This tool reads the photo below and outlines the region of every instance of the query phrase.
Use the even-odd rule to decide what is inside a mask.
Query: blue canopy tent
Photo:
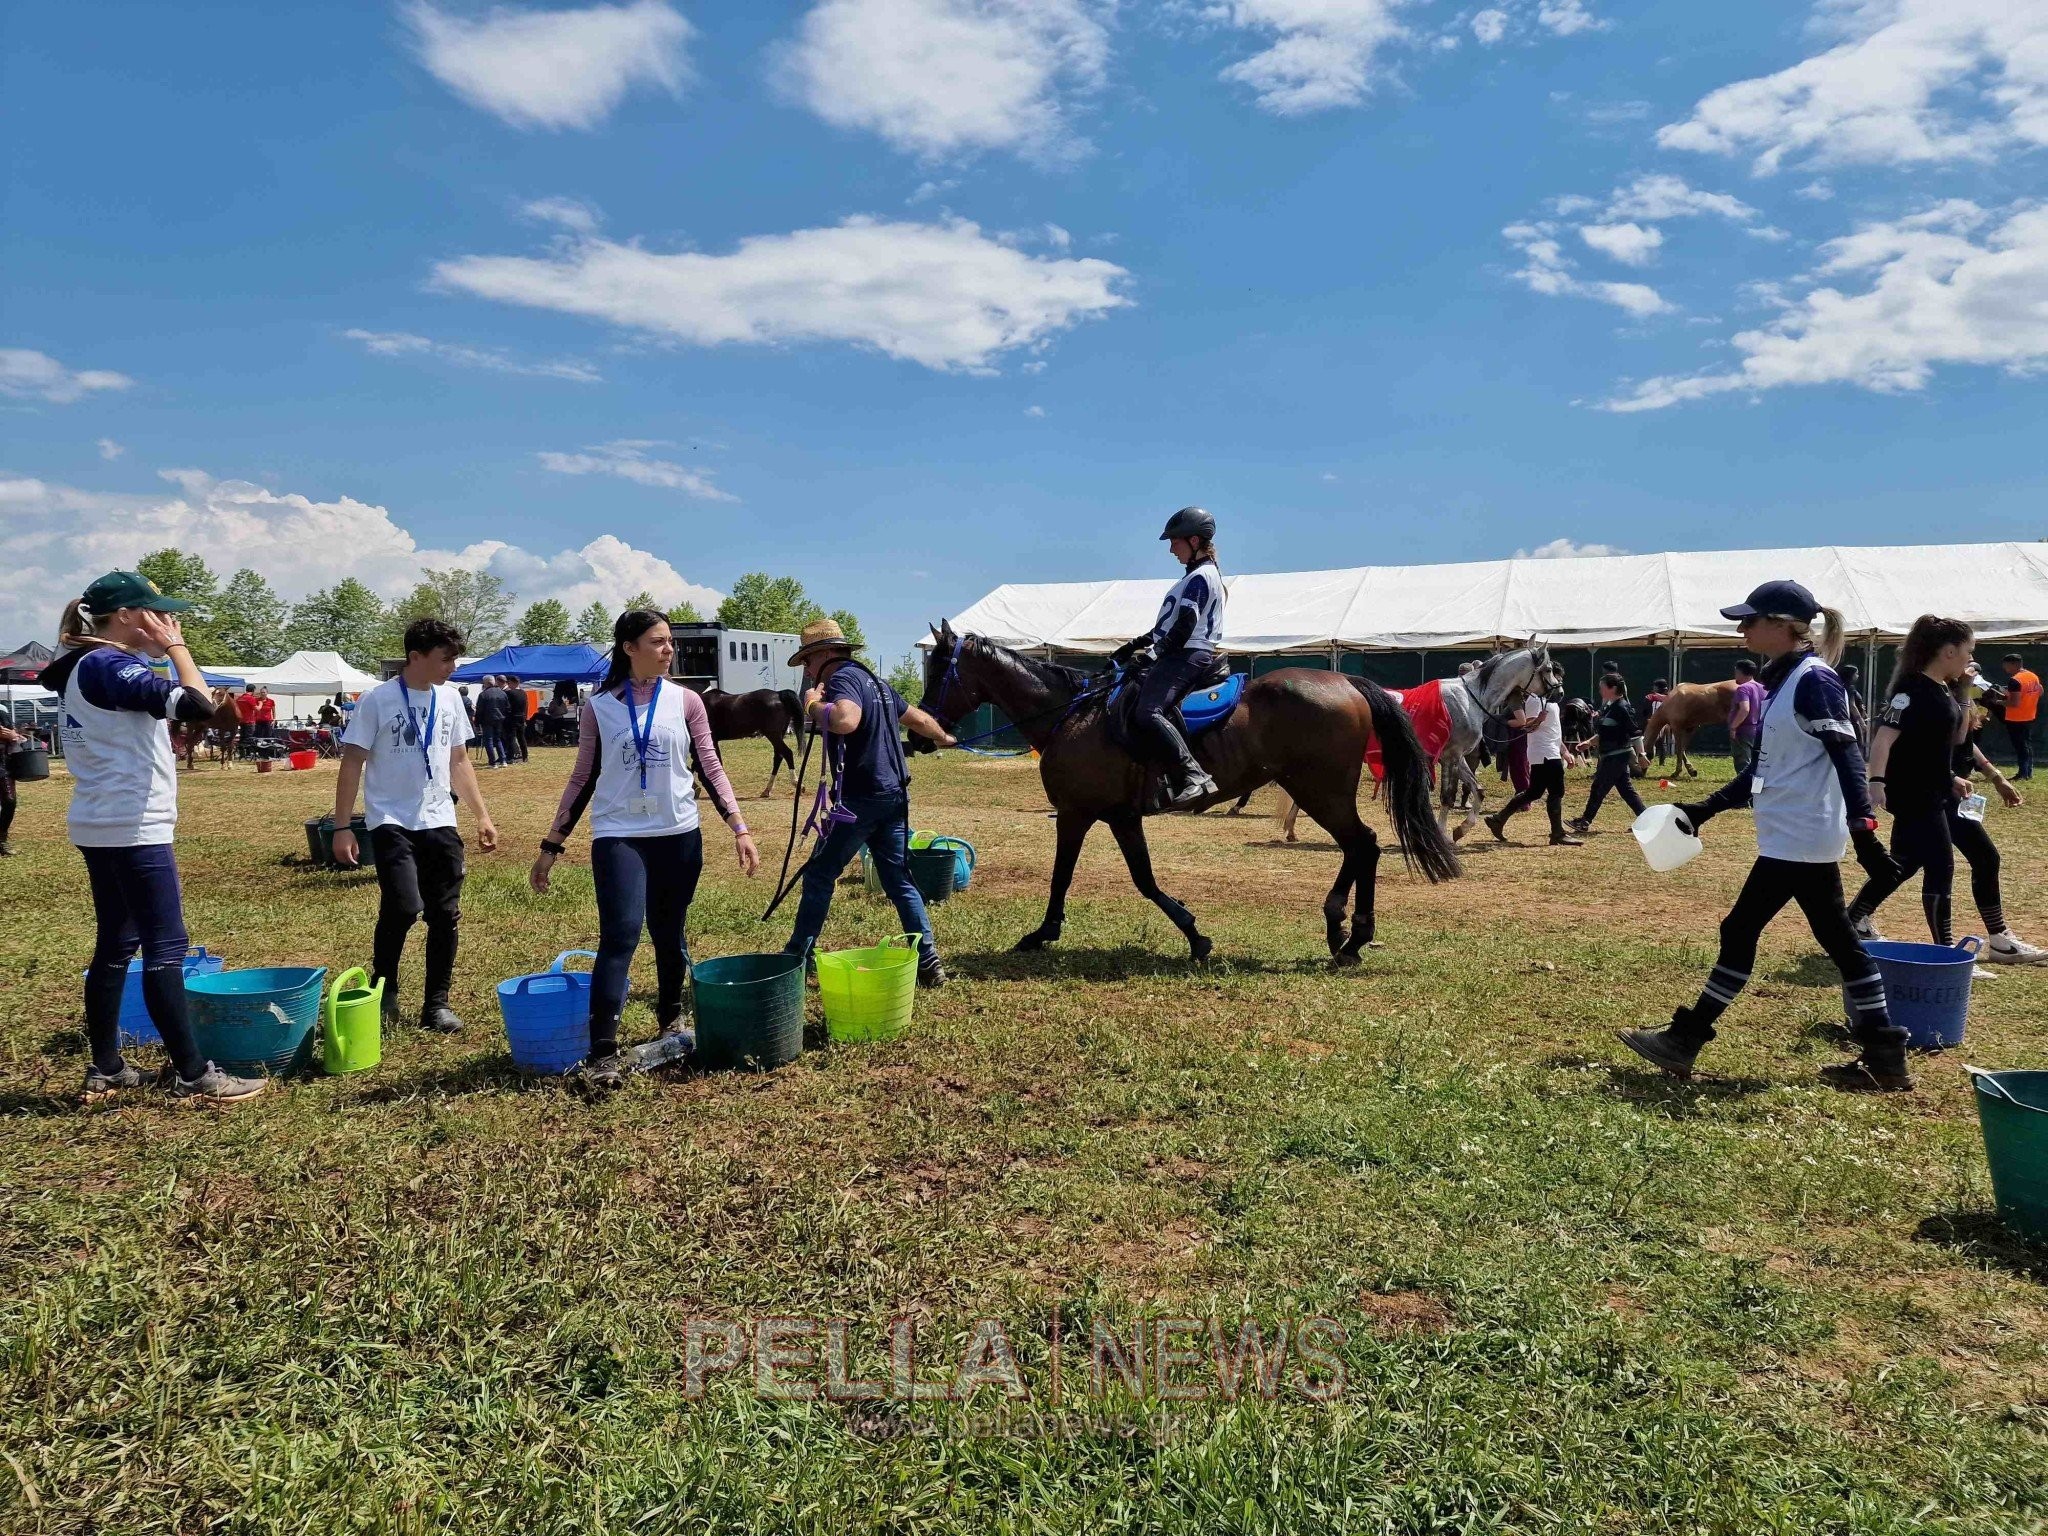
[[[510,676],[522,682],[570,681],[594,684],[602,681],[607,665],[607,652],[587,643],[506,647],[458,668],[452,675],[455,682],[476,682],[487,676]]]
[[[202,667],[200,671],[203,681],[212,687],[242,687],[246,685],[246,678]],[[170,676],[171,670],[168,660],[163,658],[147,658],[148,665],[156,671]]]

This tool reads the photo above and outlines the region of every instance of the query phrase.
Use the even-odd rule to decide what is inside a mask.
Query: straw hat
[[[805,625],[800,634],[800,646],[789,659],[789,666],[801,666],[813,653],[835,646],[850,655],[853,651],[852,643],[846,638],[840,625],[832,619],[822,618]]]

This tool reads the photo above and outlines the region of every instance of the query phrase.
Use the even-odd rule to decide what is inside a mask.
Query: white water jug
[[[1668,803],[1649,806],[1634,821],[1631,829],[1653,871],[1660,873],[1672,871],[1686,864],[1700,853],[1703,845],[1699,837],[1688,829],[1677,805]]]

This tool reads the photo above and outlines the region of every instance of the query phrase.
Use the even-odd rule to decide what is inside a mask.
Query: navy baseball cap
[[[1791,619],[1810,623],[1820,612],[1820,604],[1802,584],[1789,580],[1777,580],[1764,583],[1753,590],[1743,602],[1720,610],[1722,617],[1735,621],[1758,616]]]

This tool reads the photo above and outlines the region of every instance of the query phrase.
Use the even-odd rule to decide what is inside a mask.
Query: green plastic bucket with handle
[[[2048,1071],[1990,1071],[1969,1066],[1997,1207],[2009,1226],[2036,1241],[2048,1241]]]
[[[902,1034],[910,1022],[915,1000],[917,963],[920,955],[921,936],[910,932],[864,948],[816,954],[819,990],[829,1038],[844,1041],[885,1040]]]
[[[365,969],[355,966],[337,977],[327,992],[322,1023],[323,1069],[332,1076],[375,1068],[381,1062],[381,1006],[385,983],[381,977],[372,985]]]

